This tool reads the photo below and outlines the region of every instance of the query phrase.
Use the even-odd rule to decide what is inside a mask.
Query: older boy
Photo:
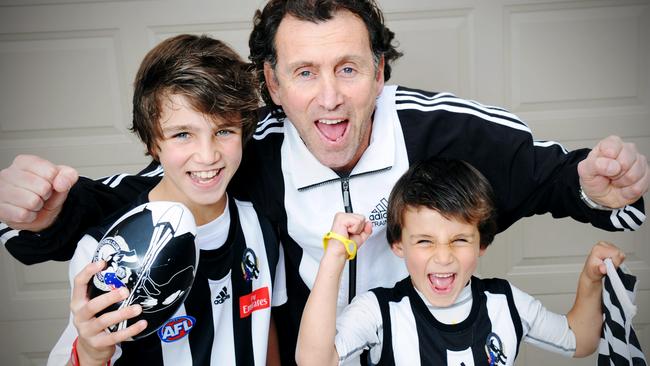
[[[486,179],[470,165],[461,161],[432,159],[414,165],[399,179],[390,196],[387,236],[392,251],[405,261],[409,276],[391,288],[377,288],[358,296],[336,320],[336,297],[339,279],[347,258],[355,253],[355,248],[348,238],[360,243],[370,236],[371,224],[361,215],[340,214],[335,217],[316,280],[304,311],[300,329],[297,353],[297,363],[308,365],[332,365],[355,357],[368,348],[371,364],[429,365],[513,365],[517,355],[519,343],[523,340],[554,352],[580,357],[591,354],[598,345],[602,323],[601,302],[601,279],[606,272],[603,259],[610,257],[616,267],[624,260],[624,254],[613,245],[601,242],[595,245],[587,259],[580,277],[574,305],[566,316],[555,314],[545,309],[540,302],[502,279],[480,279],[473,276],[478,260],[493,240],[496,230],[492,191]]]
[[[137,315],[143,310],[137,305],[96,316],[98,312],[128,295],[124,288],[89,300],[86,294],[87,281],[101,269],[103,262],[89,264],[98,242],[111,224],[90,230],[78,244],[70,265],[70,276],[74,277],[71,307],[71,321],[50,356],[49,364],[62,364],[67,360],[74,365],[139,364],[172,365],[259,365],[267,362],[267,345],[278,346],[269,308],[286,302],[286,295],[280,249],[270,224],[258,214],[251,204],[229,198],[226,189],[241,161],[243,144],[252,134],[256,119],[258,96],[250,68],[228,45],[205,36],[180,35],[163,41],[146,55],[136,76],[133,103],[133,129],[145,144],[148,152],[165,170],[161,181],[121,212],[148,201],[164,200],[181,202],[190,209],[198,226],[196,239],[201,250],[196,278],[186,300],[173,317],[193,317],[191,334],[168,340],[161,331],[135,341],[120,343],[143,330],[147,322],[142,320],[121,331],[107,334],[106,327]],[[251,296],[267,300],[246,315],[240,315],[239,307]],[[254,258],[255,271],[246,276],[243,271],[246,258]],[[277,356],[277,349],[270,349],[268,354]]]

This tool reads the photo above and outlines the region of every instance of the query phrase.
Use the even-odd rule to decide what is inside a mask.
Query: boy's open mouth
[[[450,291],[453,284],[455,280],[456,274],[454,273],[433,273],[428,275],[429,280],[431,284],[435,291],[442,292],[446,292]]]

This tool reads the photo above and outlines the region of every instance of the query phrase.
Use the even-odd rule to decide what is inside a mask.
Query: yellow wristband
[[[324,235],[323,240],[323,245],[324,249],[327,249],[328,239],[334,239],[340,241],[344,246],[348,254],[348,260],[352,260],[356,257],[357,249],[357,245],[355,241],[344,237],[334,232],[330,231]]]

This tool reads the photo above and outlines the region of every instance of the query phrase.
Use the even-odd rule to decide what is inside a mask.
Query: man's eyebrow
[[[348,62],[360,63],[363,59],[363,57],[356,55],[345,55],[338,57],[335,61],[335,66],[343,63]],[[296,61],[288,64],[288,69],[293,71],[299,68],[306,67],[311,67],[317,65],[313,62],[309,61]]]

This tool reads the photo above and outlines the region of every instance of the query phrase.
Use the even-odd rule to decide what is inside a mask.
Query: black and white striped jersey
[[[413,287],[409,276],[391,288],[378,288],[356,297],[337,319],[336,346],[340,362],[356,357],[363,351],[369,348],[369,364],[390,365],[491,365],[514,365],[520,342],[527,341],[548,350],[569,356],[575,352],[575,337],[568,324],[566,317],[546,310],[539,301],[501,279],[481,279],[473,277],[454,304],[446,308],[434,307]]]
[[[503,231],[520,218],[550,212],[555,218],[568,216],[606,230],[635,230],[645,219],[643,200],[621,209],[606,211],[591,209],[580,199],[577,165],[588,153],[588,148],[567,152],[560,144],[550,141],[535,141],[529,128],[514,115],[502,109],[486,106],[445,93],[433,93],[396,86],[386,86],[377,100],[369,146],[348,177],[343,177],[319,163],[306,147],[288,118],[281,120],[263,114],[252,139],[245,146],[242,164],[228,189],[237,196],[251,200],[276,228],[285,253],[288,299],[287,306],[278,308],[280,340],[286,342],[284,362],[292,362],[299,321],[322,254],[322,235],[329,230],[334,214],[344,210],[344,195],[354,211],[369,218],[373,224],[373,234],[359,251],[357,258],[357,293],[383,286],[390,286],[407,275],[404,263],[391,252],[385,238],[387,200],[392,186],[411,164],[435,156],[466,160],[486,175],[494,188],[499,230]],[[160,177],[146,177],[160,173],[153,163],[137,176],[115,176],[105,182],[84,179],[74,186],[56,224],[39,234],[0,228],[0,238],[13,256],[26,263],[55,259],[64,260],[71,256],[81,228],[87,227],[131,200],[145,187],[154,185]],[[348,276],[343,276],[338,302],[340,309],[348,302]]]
[[[198,271],[190,292],[183,305],[158,331],[142,339],[120,343],[112,359],[113,365],[265,365],[271,313],[271,306],[281,305],[286,299],[283,257],[274,233],[268,222],[259,216],[250,203],[230,199],[227,210],[220,217],[197,228],[197,240],[200,250]],[[91,230],[79,243],[70,264],[70,280],[90,262],[98,244],[108,226]],[[73,342],[78,333],[71,320],[49,356],[48,365],[64,365],[69,358]],[[255,270],[246,272],[246,267],[254,264]],[[141,198],[140,203],[146,202],[146,198]]]

